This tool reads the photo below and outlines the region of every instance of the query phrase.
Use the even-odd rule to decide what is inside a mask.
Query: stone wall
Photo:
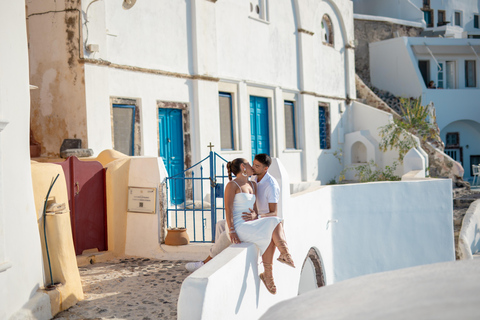
[[[355,69],[357,74],[366,82],[370,82],[369,53],[369,43],[380,41],[392,38],[405,36],[410,37],[418,37],[423,30],[423,28],[409,26],[396,24],[391,22],[354,19],[354,34],[355,38],[358,42],[355,49]]]

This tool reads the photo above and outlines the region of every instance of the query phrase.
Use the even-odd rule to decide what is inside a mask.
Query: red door
[[[59,163],[63,168],[67,183],[72,231],[76,255],[82,254],[84,250],[96,248],[100,251],[107,251],[106,213],[105,170],[99,162],[95,161],[81,161],[77,158],[73,156],[68,158],[63,162]]]

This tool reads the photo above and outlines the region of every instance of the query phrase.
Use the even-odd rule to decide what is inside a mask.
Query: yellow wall
[[[35,205],[40,233],[43,255],[45,275],[45,284],[46,286],[52,283],[51,279],[44,234],[44,225],[43,212],[44,200],[47,194],[50,184],[55,177],[60,174],[49,196],[49,201],[53,201],[57,203],[65,203],[66,207],[65,212],[46,216],[46,229],[48,249],[53,279],[53,283],[62,283],[54,290],[48,291],[51,301],[52,314],[55,314],[72,306],[84,299],[83,291],[76,259],[71,228],[67,189],[65,178],[62,167],[59,165],[47,163],[40,163],[32,161],[31,165],[32,169],[32,177]]]

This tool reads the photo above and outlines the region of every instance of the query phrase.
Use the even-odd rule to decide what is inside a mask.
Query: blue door
[[[268,99],[263,97],[250,96],[250,109],[251,131],[252,158],[257,154],[262,153],[270,154],[269,137],[269,130],[268,107]]]
[[[171,200],[173,204],[183,203],[185,198],[184,178],[182,173],[184,170],[184,158],[183,123],[182,111],[178,109],[159,108],[159,155],[163,160],[169,177],[172,177],[178,174],[178,179],[171,179],[172,183],[169,186]]]

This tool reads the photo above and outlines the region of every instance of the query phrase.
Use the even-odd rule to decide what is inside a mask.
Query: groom
[[[272,162],[271,157],[266,154],[257,154],[254,159],[252,168],[257,186],[256,206],[257,204],[258,216],[251,208],[249,212],[243,212],[243,219],[248,221],[270,216],[277,216],[277,206],[280,194],[280,188],[275,178],[274,178],[267,172]],[[226,231],[226,220],[219,220],[216,225],[216,237],[215,242],[210,250],[210,254],[204,261],[190,262],[184,266],[188,271],[193,272],[205,264],[231,244],[230,240]]]

